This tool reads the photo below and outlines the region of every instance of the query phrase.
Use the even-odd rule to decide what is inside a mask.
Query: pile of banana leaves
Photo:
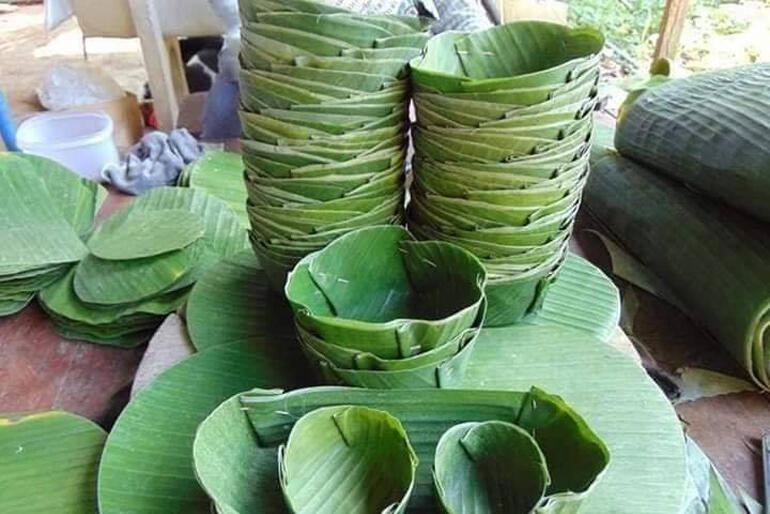
[[[338,239],[322,250],[304,257],[288,277],[285,292],[294,312],[299,341],[305,353],[328,383],[384,389],[401,388],[435,388],[450,387],[461,380],[483,321],[485,312],[484,287],[487,275],[478,259],[458,246],[442,242],[417,242],[402,226],[376,226],[356,230]]]
[[[263,0],[241,0],[241,101],[242,145],[252,246],[267,270],[276,290],[282,290],[286,275],[301,258],[355,228],[372,225],[402,223],[404,198],[404,171],[409,93],[406,62],[417,55],[427,40],[427,19],[389,15],[360,15],[313,0],[289,0],[281,3]]]
[[[82,259],[88,252],[82,240],[91,228],[95,217],[106,195],[106,191],[97,184],[82,178],[66,168],[48,159],[28,154],[0,153],[0,317],[18,312],[31,302],[37,292],[62,276],[72,264]]]
[[[486,323],[490,326],[510,324],[537,310],[562,264],[588,171],[588,142],[592,129],[599,59],[604,40],[599,32],[584,28],[574,29],[548,22],[522,21],[471,34],[448,32],[435,37],[428,43],[423,55],[410,61],[418,123],[412,130],[415,146],[414,183],[408,215],[410,228],[419,238],[441,240],[458,244],[478,256],[486,267],[489,279],[486,294],[489,302]]]
[[[217,408],[198,428],[193,448],[196,476],[221,513],[244,514],[252,512],[276,512],[334,514],[429,512],[490,514],[500,512],[515,514],[575,512],[607,468],[611,456],[605,444],[562,399],[534,388],[528,392],[463,390],[444,391],[422,390],[383,392],[330,387],[303,389],[284,394],[261,390],[236,395]]]
[[[67,338],[130,348],[147,341],[165,316],[183,305],[192,286],[207,269],[222,258],[236,254],[247,247],[246,234],[238,218],[224,202],[202,191],[182,188],[158,188],[138,198],[130,205],[116,212],[88,236],[80,262],[59,279],[40,291],[39,302],[52,319],[57,332]]]
[[[243,176],[243,162],[240,154],[226,151],[211,150],[204,153],[201,157],[184,168],[178,177],[177,186],[184,187],[189,187],[201,189],[222,200],[238,215],[244,226],[248,227],[249,222],[246,211],[246,202],[247,194]]]

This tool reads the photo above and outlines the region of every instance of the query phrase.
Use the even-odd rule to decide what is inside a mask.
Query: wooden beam
[[[662,58],[667,58],[671,59],[676,56],[690,0],[667,0],[663,17],[661,21],[659,33],[655,51],[653,55],[653,61]]]

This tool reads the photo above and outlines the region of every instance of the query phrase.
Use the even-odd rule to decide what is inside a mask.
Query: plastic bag
[[[108,102],[122,98],[126,94],[116,81],[99,68],[87,66],[75,66],[63,64],[57,64],[48,69],[41,85],[37,90],[37,95],[42,106],[49,110],[57,111],[88,104]]]

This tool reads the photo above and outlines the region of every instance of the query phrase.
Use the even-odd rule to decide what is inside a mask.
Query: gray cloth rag
[[[202,148],[195,138],[185,129],[177,129],[168,134],[161,132],[153,132],[144,136],[141,141],[132,147],[127,155],[122,159],[120,164],[106,166],[102,173],[102,178],[123,192],[135,195],[141,194],[152,188],[174,184],[179,174],[186,165],[195,160],[202,154]]]

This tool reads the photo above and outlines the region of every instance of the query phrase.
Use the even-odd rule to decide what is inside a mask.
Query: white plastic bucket
[[[113,139],[113,121],[105,112],[95,112],[79,112],[47,113],[34,116],[21,123],[16,136],[18,146],[22,151],[47,157],[58,162],[84,177],[101,182],[101,171],[108,164],[118,164],[119,154]]]

